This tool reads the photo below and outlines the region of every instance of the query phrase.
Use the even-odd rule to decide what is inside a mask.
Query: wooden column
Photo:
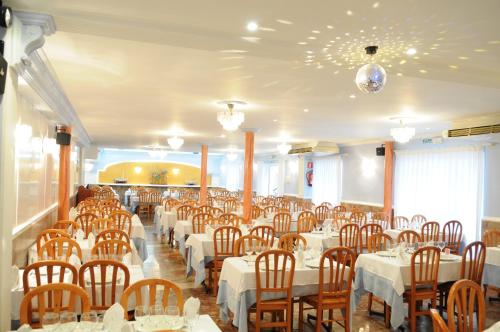
[[[245,134],[245,149],[244,172],[244,181],[243,204],[243,214],[246,221],[249,222],[251,221],[252,193],[253,169],[254,145],[254,131],[246,131]]]
[[[58,220],[66,220],[69,218],[70,192],[70,165],[71,149],[71,145],[60,145],[59,162],[59,174],[58,201]],[[71,127],[60,127],[59,130],[69,134],[71,134]]]
[[[390,216],[392,225],[392,219],[393,197],[393,186],[394,164],[394,142],[390,141],[391,142],[385,142],[385,164],[384,187],[384,212]]]
[[[201,150],[201,170],[200,191],[200,204],[202,205],[206,205],[207,201],[207,171],[208,153],[208,149],[207,145],[202,145]]]

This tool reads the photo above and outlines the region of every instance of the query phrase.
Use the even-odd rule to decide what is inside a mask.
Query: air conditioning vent
[[[484,135],[496,133],[500,133],[500,124],[495,124],[497,125],[483,126],[466,128],[454,129],[448,131],[448,135],[447,136],[451,138],[456,137],[472,136],[479,135]]]
[[[302,144],[297,144],[293,145],[291,151],[290,149],[289,154],[306,154],[313,153],[317,155],[339,154],[339,149],[336,143],[328,142],[318,141],[320,142],[313,142]]]

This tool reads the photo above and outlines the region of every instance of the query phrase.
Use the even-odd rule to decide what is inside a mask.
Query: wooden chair
[[[100,217],[103,218],[107,218],[113,213],[116,211],[121,211],[121,209],[120,208],[113,205],[106,205],[101,207],[100,206],[99,212],[100,210]]]
[[[217,218],[224,213],[222,209],[216,207],[212,207],[210,211],[210,214],[213,214],[211,215]]]
[[[329,209],[327,210],[330,210],[334,208],[334,205],[332,203],[328,202],[323,202],[319,205],[321,206],[325,206]]]
[[[53,227],[54,229],[58,229],[66,231],[71,236],[73,236],[79,228],[80,227],[78,223],[74,221],[70,220],[60,220],[56,222]]]
[[[372,222],[381,226],[383,230],[391,228],[390,219],[390,215],[384,212],[375,212],[373,213],[372,214]]]
[[[41,286],[45,284],[63,283],[68,280],[67,275],[69,272],[70,276],[69,280],[73,285],[78,285],[78,272],[75,266],[67,262],[52,260],[46,260],[33,263],[25,267],[22,278],[24,294],[26,294],[33,288]],[[34,274],[35,285],[30,284],[30,274]],[[49,302],[49,306],[51,306],[51,302]]]
[[[209,205],[201,205],[199,208],[201,213],[205,213],[210,214],[212,207]]]
[[[256,305],[250,311],[255,310],[256,315],[255,322],[257,332],[264,328],[282,328],[289,332],[291,332],[293,323],[292,316],[293,307],[292,302],[292,288],[295,269],[295,259],[292,253],[284,250],[270,250],[262,253],[258,256],[255,263],[256,283]],[[263,320],[264,315],[267,311],[283,319],[278,321],[267,322]],[[280,299],[268,299],[274,294],[280,294]]]
[[[416,231],[410,230],[405,230],[400,233],[397,237],[396,243],[400,244],[398,243],[404,242],[408,244],[412,244],[420,242],[422,242],[421,237]]]
[[[410,289],[405,291],[403,295],[405,301],[408,302],[408,315],[410,322],[410,331],[416,331],[416,322],[417,316],[424,315],[430,315],[430,310],[420,310],[416,305],[425,300],[430,300],[430,304],[432,308],[436,308],[437,296],[437,290],[440,254],[440,249],[435,247],[424,247],[418,249],[412,254],[410,262],[411,270],[411,285]]]
[[[70,238],[70,236],[66,231],[58,229],[46,229],[39,233],[36,239],[36,244],[37,252],[38,252],[43,244],[51,239],[53,239],[59,237],[63,237]]]
[[[410,225],[409,219],[403,216],[397,216],[395,217],[394,218],[394,224],[393,228],[398,229],[408,229]]]
[[[78,211],[80,215],[81,214],[86,213],[90,213],[97,214],[96,211],[98,211],[98,204],[83,204]]]
[[[210,273],[213,277],[213,283],[212,288],[215,296],[218,291],[219,274],[222,268],[223,263],[224,259],[233,255],[234,249],[234,245],[237,239],[241,237],[241,231],[239,228],[232,226],[224,226],[217,228],[214,232],[213,236],[214,248],[214,258]]]
[[[192,208],[192,206],[188,205],[182,205],[177,207],[177,220],[188,220],[189,213]]]
[[[161,204],[162,200],[162,193],[158,191],[152,191],[151,193],[150,191],[149,204],[149,212],[150,214],[154,214],[155,208],[156,206]]]
[[[423,242],[438,241],[439,239],[440,226],[438,222],[432,221],[423,224],[421,230],[421,239]]]
[[[116,302],[117,302],[117,289],[118,285],[122,286],[124,290],[129,286],[130,278],[129,268],[123,263],[113,260],[106,260],[100,259],[98,260],[92,260],[82,265],[79,270],[79,283],[82,288],[87,289],[89,288],[91,310],[106,310]]]
[[[360,230],[358,225],[354,223],[349,223],[342,226],[339,232],[339,245],[342,247],[346,247],[350,249],[354,253],[354,257],[357,257],[358,252],[359,240],[359,236]]]
[[[305,310],[316,310],[316,322],[315,331],[320,332],[323,323],[328,323],[329,330],[332,330],[332,322],[339,322],[333,318],[333,310],[342,310],[345,331],[350,331],[350,302],[352,282],[354,273],[354,268],[348,268],[354,266],[355,254],[349,248],[343,247],[337,247],[329,249],[323,253],[320,259],[319,278],[319,289],[317,295],[313,295],[301,297],[299,303],[299,332],[303,332],[303,314]],[[324,318],[324,311],[328,310],[328,318]],[[304,305],[309,305],[311,308],[305,308]]]
[[[382,233],[375,233],[368,238],[367,247],[368,253],[375,253],[379,251],[385,251],[390,249],[394,245],[394,241],[389,235]],[[368,293],[368,312],[370,316],[375,313],[372,309],[373,300],[374,301],[383,305],[384,309],[383,313],[385,325],[388,329],[390,326],[390,312],[386,303],[386,302],[373,295],[373,293]]]
[[[168,280],[156,278],[149,279],[145,279],[135,282],[125,289],[121,297],[120,303],[123,308],[129,308],[129,300],[131,296],[135,297],[136,306],[145,305],[143,298],[143,294],[148,294],[149,301],[148,301],[147,305],[151,306],[158,303],[156,296],[161,294],[161,303],[163,307],[166,307],[173,304],[169,303],[171,291],[175,295],[177,307],[178,307],[181,314],[183,313],[184,300],[182,291],[179,286]],[[133,316],[129,316],[125,309],[125,319],[131,320]],[[143,293],[143,288],[147,288],[147,292]],[[163,288],[163,292],[158,290]]]
[[[274,205],[269,205],[264,208],[264,216],[267,218],[271,217],[270,216],[279,212],[279,207]]]
[[[279,249],[285,250],[293,253],[300,246],[298,245],[302,245],[302,248],[305,250],[307,246],[307,242],[305,238],[301,235],[297,233],[287,233],[282,235],[279,239],[278,246]]]
[[[111,218],[115,223],[114,227],[121,230],[126,232],[129,236],[130,238],[132,226],[132,217],[130,213],[126,211],[121,210],[113,212],[110,216],[110,220]]]
[[[299,214],[297,222],[297,233],[308,233],[312,231],[317,223],[316,219],[315,214],[310,211],[304,211]]]
[[[97,218],[92,221],[92,230],[94,233],[98,233],[104,230],[106,230],[114,227],[115,224],[113,220],[112,219],[104,218]]]
[[[237,210],[237,203],[236,199],[228,199],[224,202],[223,209],[225,213],[229,213],[236,212]]]
[[[132,250],[129,242],[124,241],[115,239],[108,240],[104,240],[97,242],[91,250],[91,255],[96,255],[100,258],[109,257],[112,255],[124,255],[127,253],[132,252]]]
[[[252,219],[257,219],[262,215],[264,215],[264,210],[258,206],[256,205],[252,205],[251,212]]]
[[[418,225],[418,227],[422,227],[420,226],[427,221],[426,217],[420,214],[416,214],[418,215],[414,215],[411,220],[411,224],[416,225]]]
[[[487,230],[485,231],[483,236],[483,240],[487,248],[488,247],[495,247],[499,245],[500,245],[500,230],[496,230],[492,229],[491,230]]]
[[[455,220],[451,220],[446,223],[443,228],[442,241],[446,242],[448,247],[453,254],[458,254],[460,249],[462,238],[462,225],[459,221]]]
[[[357,211],[353,211],[350,216],[349,218],[351,223],[355,223],[359,225],[360,226],[365,225],[363,224],[367,223],[367,217],[365,213],[363,212]]]
[[[130,239],[127,233],[121,230],[117,229],[110,229],[102,231],[96,235],[96,243],[100,242],[101,241],[114,239],[116,240],[120,240],[125,242],[130,243]]]
[[[334,213],[343,213],[347,212],[347,210],[345,206],[339,205],[334,207],[332,208],[334,209],[332,209]]]
[[[223,225],[232,226],[238,227],[239,220],[237,215],[232,213],[225,213],[221,215],[220,215],[218,219],[219,219],[219,223]]]
[[[245,256],[249,249],[253,248],[257,248],[259,245],[262,249],[262,246],[267,247],[268,245],[267,241],[255,235],[247,234],[249,235],[242,236],[235,241],[233,256]]]
[[[360,253],[361,253],[366,249],[367,251],[368,247],[368,241],[370,236],[374,234],[381,233],[383,233],[383,228],[379,224],[373,223],[369,223],[371,224],[366,224],[360,227],[359,233],[359,237]]]
[[[291,221],[291,214],[287,212],[280,212],[276,214],[275,214],[273,218],[273,226],[276,234],[290,233]]]
[[[145,213],[150,219],[150,207],[149,209],[150,203],[150,193],[146,191],[138,192],[139,202],[137,209],[137,214],[140,215]]]
[[[480,286],[475,281],[464,279],[454,283],[450,290],[450,294],[447,303],[447,310],[448,324],[446,324],[439,314],[437,310],[431,308],[431,314],[433,322],[434,331],[442,331],[451,332],[458,331],[462,332],[469,331],[483,331],[485,327],[485,321],[486,317],[484,296]]]
[[[208,223],[209,225],[210,220],[213,220],[213,218],[204,219],[202,218],[193,218],[192,221],[192,233],[195,234],[200,234],[205,233],[205,228]]]
[[[340,230],[341,227],[346,224],[350,223],[350,219],[342,215],[335,215],[332,225],[336,230]]]
[[[250,230],[250,235],[255,235],[263,239],[267,242],[268,242],[271,247],[273,246],[275,237],[275,232],[274,227],[265,225],[262,225],[254,227]]]
[[[329,207],[324,205],[321,205],[317,207],[316,208],[314,211],[315,216],[317,221],[317,223],[321,224],[325,221],[324,220],[328,218],[329,214]]]
[[[81,312],[85,313],[90,311],[89,299],[88,295],[84,289],[73,284],[61,283],[53,283],[37,287],[29,291],[23,298],[20,307],[20,325],[28,324],[33,328],[41,328],[41,321],[35,322],[32,320],[35,312],[40,319],[47,312],[55,312],[57,313],[65,311],[75,312],[76,297],[79,297],[81,302]],[[36,311],[32,311],[32,299],[36,298],[37,302]]]
[[[74,221],[78,223],[85,234],[86,239],[87,238],[89,233],[92,232],[92,225],[93,227],[92,221],[98,218],[96,214],[89,212],[85,213],[82,213],[78,215],[75,219],[76,220]]]
[[[81,261],[82,257],[82,252],[80,247],[78,243],[74,240],[70,238],[64,237],[58,237],[49,240],[42,245],[38,251],[39,260],[45,259],[45,254],[47,257],[46,259],[58,260],[62,259],[68,261],[69,257],[74,253]]]

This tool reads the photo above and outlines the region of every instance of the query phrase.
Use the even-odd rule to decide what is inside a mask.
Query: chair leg
[[[257,309],[256,312],[255,330],[256,332],[260,332],[261,318],[262,320],[261,314],[262,314],[260,310]]]
[[[291,332],[293,331],[293,298],[290,300],[292,301],[289,305],[287,309],[286,316],[287,326],[286,330],[287,332]]]
[[[389,306],[384,302],[384,318],[385,326],[386,328],[390,328],[390,321],[391,311],[391,307]]]
[[[411,304],[409,307],[410,313],[409,315],[410,319],[410,331],[412,332],[416,332],[416,308],[417,304],[416,301],[410,301],[410,305]]]
[[[317,332],[321,332],[321,328],[323,319],[323,311],[321,307],[319,306],[318,305],[317,311],[317,315],[315,331]]]
[[[372,311],[373,294],[374,293],[369,293],[368,296],[368,314],[371,315]]]
[[[345,309],[345,330],[346,332],[350,332],[351,326],[350,315],[351,317],[350,309],[351,311],[349,302],[348,304],[347,302]]]
[[[299,317],[298,324],[299,324],[298,328],[299,332],[303,332],[303,301],[301,298],[299,301]]]
[[[332,330],[332,325],[333,315],[333,311],[331,308],[328,312],[328,320],[329,318],[328,327],[328,331],[331,332]]]

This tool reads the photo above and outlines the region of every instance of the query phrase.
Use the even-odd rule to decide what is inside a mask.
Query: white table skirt
[[[22,281],[23,270],[19,270],[19,287],[11,290],[11,320],[20,320],[20,305],[22,300],[24,296]],[[129,284],[131,284],[144,279],[144,274],[141,265],[130,265],[129,268],[130,276],[130,280]],[[127,310],[135,310],[135,296],[132,296],[129,301],[129,306]],[[117,285],[117,299],[120,299],[121,295],[123,291],[123,283]],[[111,290],[110,288],[106,290],[110,292],[107,295],[107,299],[110,299],[111,295]],[[91,292],[89,287],[85,287],[90,297],[91,296]],[[77,309],[77,313],[80,313],[80,308]],[[80,305],[77,300],[77,307]],[[97,294],[100,296],[100,293]]]
[[[360,254],[356,261],[356,275],[355,284],[356,306],[359,302],[362,295],[366,292],[370,292],[380,298],[384,299],[391,307],[391,324],[393,328],[397,328],[403,323],[406,312],[403,303],[403,293],[411,284],[411,268],[408,260],[403,262],[399,259],[393,258],[382,257],[375,254]],[[457,260],[453,261],[440,261],[438,280],[439,283],[458,280],[460,276],[461,259],[457,255]]]
[[[237,327],[239,332],[245,332],[248,330],[247,323],[247,313],[249,308],[256,303],[256,284],[255,263],[249,263],[238,257],[233,257],[225,260],[222,269],[219,280],[219,289],[217,299],[217,303],[220,307],[220,316],[222,320],[227,321],[229,316],[229,310],[234,314],[233,324]],[[301,268],[296,267],[294,273],[293,288],[292,292],[294,297],[299,296],[313,295],[318,293],[319,270],[307,267]],[[354,297],[351,295],[351,303],[350,318],[352,322],[352,314],[355,310],[354,303]],[[265,279],[265,271],[261,274]],[[328,272],[329,271],[325,271],[325,276]]]
[[[324,250],[326,249],[339,246],[339,235],[337,232],[333,232],[329,235],[325,234],[305,233],[299,233],[307,240],[307,245],[313,248],[318,249],[321,244]]]
[[[486,255],[484,268],[483,275],[483,283],[487,285],[495,286],[496,287],[500,287],[500,247],[487,247],[486,250]]]

